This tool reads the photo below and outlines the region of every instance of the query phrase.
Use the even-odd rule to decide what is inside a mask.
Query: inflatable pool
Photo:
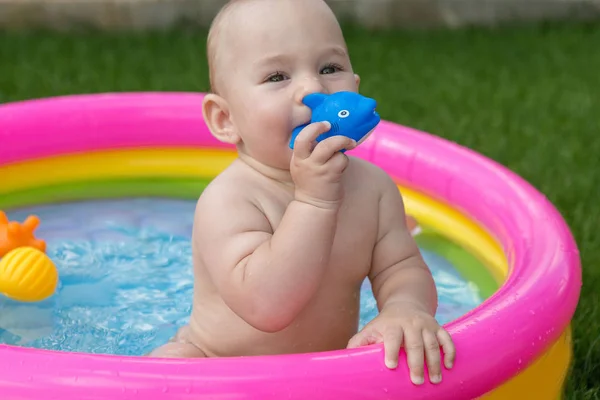
[[[175,360],[63,352],[0,345],[0,394],[9,400],[42,399],[206,399],[223,398],[272,400],[279,399],[525,399],[559,399],[571,359],[570,322],[578,301],[581,283],[580,258],[574,239],[559,213],[546,198],[514,173],[474,152],[437,137],[382,120],[369,140],[351,153],[379,165],[394,177],[404,195],[407,211],[429,228],[459,244],[475,256],[497,281],[498,287],[480,306],[446,325],[456,344],[457,357],[454,369],[444,372],[442,384],[411,385],[403,353],[398,370],[385,369],[382,346],[309,354],[213,359]],[[143,196],[196,198],[206,184],[235,158],[233,149],[214,140],[203,123],[201,109],[202,93],[128,93],[72,96],[11,103],[0,106],[0,209],[73,200]]]

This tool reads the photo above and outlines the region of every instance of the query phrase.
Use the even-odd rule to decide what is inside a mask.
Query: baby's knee
[[[190,343],[174,342],[169,342],[145,355],[146,357],[161,358],[202,358],[206,357],[206,354],[196,346]]]
[[[181,327],[174,337],[169,342],[145,355],[149,357],[166,358],[201,358],[206,357],[206,354],[198,347],[193,343],[190,337],[191,333],[188,326]]]

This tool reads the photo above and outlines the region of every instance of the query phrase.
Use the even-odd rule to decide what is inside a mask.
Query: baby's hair
[[[218,81],[216,65],[218,65],[217,60],[219,56],[217,49],[218,38],[227,20],[227,17],[239,6],[246,3],[250,3],[259,0],[228,0],[226,4],[221,8],[211,23],[207,39],[207,57],[209,73],[210,92],[218,94]],[[304,0],[296,0],[300,2]]]
[[[209,73],[210,91],[214,93],[218,93],[216,74],[215,67],[216,62],[215,61],[218,56],[216,43],[220,32],[227,17],[236,6],[246,2],[253,1],[251,0],[229,0],[219,11],[213,20],[210,27],[207,39],[207,57]]]

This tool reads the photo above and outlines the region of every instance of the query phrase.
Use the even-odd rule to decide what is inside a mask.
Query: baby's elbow
[[[268,320],[268,319],[259,320],[253,321],[255,323],[248,323],[253,327],[258,330],[265,333],[277,333],[282,331],[290,325],[289,323],[284,323],[280,321],[272,319]]]
[[[267,333],[277,333],[287,328],[294,320],[295,314],[285,305],[267,301],[261,298],[249,298],[246,296],[234,296],[230,297],[224,297],[225,302],[231,311],[246,323],[259,331]]]
[[[285,302],[277,301],[273,301],[265,297],[258,295],[253,290],[251,294],[246,290],[235,289],[221,292],[223,300],[230,310],[246,323],[255,329],[267,333],[276,333],[285,329],[292,324],[297,315],[295,311],[295,302],[290,304]]]
[[[294,317],[292,313],[288,312],[282,312],[281,308],[276,305],[269,305],[269,306],[257,308],[247,314],[245,320],[251,326],[260,331],[267,333],[277,333],[285,329],[292,324]]]

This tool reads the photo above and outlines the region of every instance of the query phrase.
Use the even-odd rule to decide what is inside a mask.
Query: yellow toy
[[[58,272],[52,260],[45,254],[46,246],[45,241],[36,238],[34,232],[40,222],[39,217],[32,215],[27,217],[23,224],[13,221],[9,221],[5,213],[0,210],[0,292],[8,297],[19,301],[28,302],[41,301],[52,295],[56,288],[58,281]]]
[[[5,213],[0,210],[0,259],[10,251],[18,247],[25,247],[23,246],[33,247],[43,252],[46,250],[46,245],[45,241],[37,239],[34,234],[35,229],[37,228],[40,222],[39,217],[32,215],[27,217],[23,224],[14,221],[9,222]]]
[[[8,252],[0,261],[0,293],[1,293],[12,299],[25,302],[34,302],[43,300],[51,296],[55,291],[58,281],[58,272],[52,260],[43,252],[33,247],[19,247]]]

